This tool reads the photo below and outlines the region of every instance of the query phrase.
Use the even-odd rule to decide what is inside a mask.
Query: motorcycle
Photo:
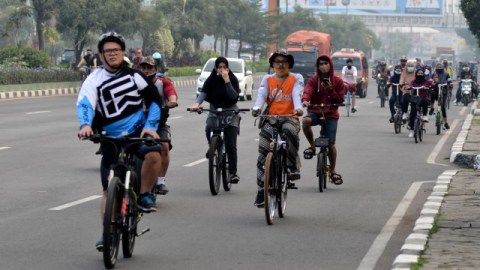
[[[469,106],[467,105],[471,102],[472,96],[472,79],[462,79],[461,82],[461,99],[464,106]]]

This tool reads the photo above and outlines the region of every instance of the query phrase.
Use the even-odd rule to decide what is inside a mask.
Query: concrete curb
[[[468,135],[469,129],[470,131],[472,121],[475,115],[479,115],[480,111],[477,109],[478,101],[475,101],[471,108],[471,113],[468,114],[454,143],[451,149],[450,162],[458,165],[464,168],[471,168],[480,169],[474,164],[480,164],[480,156],[476,155],[468,154],[463,152],[464,145]]]
[[[420,217],[416,220],[414,228],[411,234],[406,239],[404,244],[401,248],[400,253],[393,262],[391,270],[409,269],[418,262],[418,260],[425,250],[429,235],[435,221],[435,217],[439,213],[441,205],[448,191],[449,185],[453,177],[457,174],[458,170],[447,170],[440,175],[437,179],[431,195],[427,199],[421,211]]]
[[[18,91],[6,92],[0,92],[0,100],[10,99],[27,98],[34,97],[49,96],[68,95],[72,95],[76,94],[80,91],[80,87],[75,88],[61,88],[57,89],[35,90]],[[196,85],[196,80],[183,80],[181,81],[173,81],[174,86],[177,87],[193,86]]]

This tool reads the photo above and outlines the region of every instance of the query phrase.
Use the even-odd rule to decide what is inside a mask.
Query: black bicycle
[[[308,108],[319,108],[321,113],[320,120],[320,126],[321,128],[319,137],[315,138],[314,142],[315,146],[319,148],[319,153],[318,151],[317,157],[316,176],[318,177],[319,191],[322,192],[327,188],[327,179],[329,175],[330,171],[330,166],[328,161],[329,143],[329,139],[326,135],[327,128],[327,124],[323,109],[326,107],[345,106],[345,104],[319,104],[317,105],[309,105]]]
[[[274,217],[277,212],[280,218],[284,218],[287,201],[287,189],[298,189],[288,180],[287,163],[287,155],[288,143],[285,135],[280,132],[283,122],[294,115],[259,115],[257,119],[264,118],[273,128],[272,136],[270,140],[269,150],[266,156],[264,167],[265,168],[264,183],[264,206],[266,219],[268,226],[273,224]]]
[[[196,111],[199,115],[203,112],[209,112],[215,114],[216,123],[210,132],[210,140],[208,153],[209,169],[209,185],[211,194],[215,196],[219,193],[220,185],[220,180],[222,179],[224,191],[230,191],[232,182],[231,184],[230,176],[228,172],[228,159],[224,147],[224,130],[232,121],[231,112],[237,113],[250,111],[250,109],[225,109],[219,108],[215,110],[200,108]],[[186,111],[192,111],[189,107]]]
[[[396,97],[394,105],[395,111],[394,117],[393,118],[394,130],[396,134],[402,133],[401,132],[401,128],[403,124],[402,115],[402,110],[400,100],[400,90],[401,84],[392,83],[392,96],[394,91],[395,91]]]
[[[96,143],[108,143],[114,146],[116,154],[116,159],[114,163],[111,167],[105,209],[103,227],[103,256],[104,264],[107,269],[113,268],[116,264],[120,241],[122,239],[122,247],[124,258],[129,258],[132,256],[135,243],[135,238],[142,235],[151,229],[147,228],[138,233],[137,227],[144,213],[138,210],[137,201],[141,186],[139,168],[141,168],[140,160],[136,154],[140,146],[143,144],[152,146],[161,143],[168,143],[170,140],[166,140],[147,138],[136,138],[122,137],[118,138],[100,134],[87,138]]]

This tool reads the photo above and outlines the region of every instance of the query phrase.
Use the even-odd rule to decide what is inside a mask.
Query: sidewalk
[[[418,263],[418,269],[426,270],[435,269],[480,269],[480,171],[476,170],[480,164],[480,110],[477,109],[478,103],[474,102],[471,112],[467,116],[460,132],[452,148],[451,161],[460,168],[453,170],[447,170],[438,177],[432,193],[428,198],[424,206],[412,232],[407,238],[399,254],[392,265],[392,269],[410,269]]]

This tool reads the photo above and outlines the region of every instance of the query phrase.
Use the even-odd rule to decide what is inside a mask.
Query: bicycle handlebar
[[[207,109],[201,108],[201,107],[196,110],[192,110],[191,108],[187,108],[187,111],[192,112],[196,112],[199,114],[201,114],[203,112],[211,112],[217,114],[219,114],[225,112],[234,112],[237,114],[241,112],[246,112],[251,110],[249,109],[229,109],[217,108],[217,110]]]
[[[171,142],[171,140],[167,139],[155,139],[151,137],[146,137],[142,138],[136,137],[125,137],[127,136],[119,137],[115,137],[108,135],[99,134],[95,134],[95,135],[89,137],[83,138],[80,139],[85,140],[89,140],[96,143],[101,142],[113,142],[111,143],[119,142],[123,142],[126,144],[135,144],[144,142],[148,145]]]
[[[309,108],[316,108],[333,107],[341,107],[346,105],[343,103],[339,104],[333,103],[335,104],[311,104],[306,107]]]

